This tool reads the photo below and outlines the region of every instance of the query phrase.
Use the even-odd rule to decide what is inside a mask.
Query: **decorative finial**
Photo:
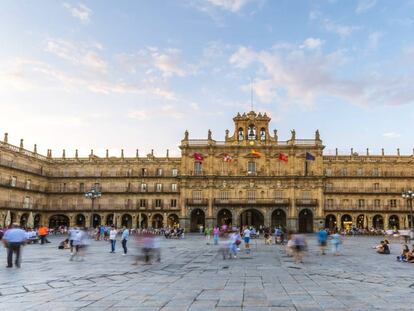
[[[397,155],[400,156],[400,148],[397,148]]]
[[[76,149],[75,152],[75,158],[78,158],[78,149]]]
[[[382,148],[381,151],[382,156],[384,156],[384,148]]]
[[[315,140],[320,141],[320,134],[318,128],[315,133]]]
[[[293,128],[293,130],[291,130],[291,139],[292,141],[296,139],[296,132]]]
[[[124,158],[124,149],[121,149],[121,158]]]
[[[20,149],[23,149],[24,148],[23,141],[25,140],[21,139],[20,142]]]
[[[335,155],[338,156],[338,148],[335,148]]]
[[[4,136],[4,143],[8,143],[8,133],[5,133]]]
[[[65,149],[63,149],[62,156],[62,158],[65,158]]]
[[[210,129],[208,131],[208,140],[211,140],[212,138],[212,133]]]
[[[274,129],[273,133],[274,131],[274,138],[276,142],[278,142],[278,138],[277,129]]]
[[[38,145],[34,144],[34,151],[33,151],[36,155],[37,151],[37,146]]]
[[[169,155],[169,149],[167,149],[166,156],[168,159]]]
[[[369,148],[366,148],[366,155],[369,156]]]
[[[139,155],[139,151],[140,150],[136,149],[136,156],[138,159]]]
[[[154,154],[154,151],[155,150],[151,149],[151,156],[155,155]]]
[[[110,157],[109,156],[109,151],[110,150],[106,149],[106,158]]]
[[[227,140],[229,136],[229,131],[227,128],[225,131],[225,139]]]
[[[189,134],[188,130],[185,131],[184,140],[188,140],[189,136]]]
[[[351,156],[354,154],[353,149],[352,147],[351,150]]]
[[[94,152],[92,148],[91,151],[90,156],[93,156],[94,154]]]

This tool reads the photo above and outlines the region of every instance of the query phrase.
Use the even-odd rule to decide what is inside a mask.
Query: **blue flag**
[[[306,153],[306,160],[314,161],[315,159],[315,155],[314,157],[311,153],[307,152]]]

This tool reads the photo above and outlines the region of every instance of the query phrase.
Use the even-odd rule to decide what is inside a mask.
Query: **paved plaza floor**
[[[6,269],[5,248],[0,247],[0,310],[164,310],[309,310],[414,310],[414,264],[400,263],[395,260],[401,246],[397,240],[391,243],[391,255],[378,255],[372,248],[382,237],[345,237],[343,247],[343,256],[319,255],[315,236],[308,236],[309,250],[303,264],[295,264],[291,258],[286,256],[282,246],[265,246],[263,240],[254,240],[251,254],[244,253],[242,248],[238,259],[223,261],[217,253],[217,247],[207,243],[203,237],[194,235],[181,240],[161,240],[162,256],[161,264],[132,266],[135,251],[131,240],[130,254],[122,256],[120,242],[116,254],[109,254],[109,242],[95,241],[89,247],[85,262],[69,262],[69,251],[56,249],[61,238],[52,238],[52,244],[24,246],[22,269]]]

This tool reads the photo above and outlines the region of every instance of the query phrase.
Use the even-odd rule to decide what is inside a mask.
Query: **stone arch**
[[[313,232],[313,212],[309,209],[302,209],[299,213],[298,217],[298,221],[299,225],[298,228],[300,233],[309,233]]]
[[[220,226],[224,225],[231,226],[233,221],[232,212],[229,210],[224,208],[224,209],[219,210],[217,214],[217,225]]]
[[[122,215],[121,220],[121,225],[122,227],[131,228],[132,226],[132,216],[130,214],[126,213]]]
[[[336,229],[337,225],[337,221],[336,216],[332,214],[328,214],[325,218],[325,228],[332,230]]]
[[[82,214],[77,214],[75,218],[75,222],[76,226],[83,227],[87,226],[86,225],[86,219],[84,215]]]
[[[64,226],[69,227],[70,223],[69,217],[65,215],[61,214],[56,214],[49,217],[49,228],[56,228],[60,226]]]
[[[389,229],[398,230],[400,229],[399,218],[397,215],[391,215],[388,220],[388,227]]]
[[[102,222],[101,220],[101,216],[98,214],[93,214],[92,218],[93,220],[92,219],[93,228],[95,228],[100,226]]]
[[[107,215],[106,214],[106,219],[105,224],[108,226],[110,226],[114,224],[114,214],[112,213]]]
[[[341,218],[341,228],[344,229],[351,229],[352,227],[352,216],[348,214],[343,214]]]
[[[146,214],[142,213],[141,212],[141,217],[137,217],[137,227],[140,228],[148,228],[148,216]]]
[[[261,228],[259,227],[264,227],[264,215],[260,210],[251,208],[246,210],[241,213],[240,214],[240,227],[247,226],[251,226],[257,229]]]
[[[20,218],[20,224],[21,228],[26,228],[27,222],[29,217],[29,213],[23,213]]]
[[[286,213],[283,209],[279,209],[279,208],[275,210],[274,210],[271,215],[271,224],[272,228],[278,227],[285,228],[286,228],[287,223],[286,220]]]
[[[364,214],[361,214],[357,216],[356,220],[356,224],[357,228],[362,229],[364,229],[366,226],[366,218]]]
[[[201,209],[197,209],[199,208],[192,210],[190,217],[190,230],[193,232],[198,232],[204,230],[205,226],[205,212]]]
[[[157,213],[152,216],[152,228],[157,229],[159,229],[163,227],[163,216],[159,213]]]
[[[373,227],[376,229],[384,229],[384,219],[382,215],[381,215],[378,214],[374,216],[372,220]]]
[[[40,226],[41,220],[41,215],[39,214],[35,214],[34,217],[34,228],[38,228]]]
[[[170,227],[178,227],[179,225],[179,219],[178,215],[177,215],[173,213],[173,214],[168,215],[167,222],[167,226]]]

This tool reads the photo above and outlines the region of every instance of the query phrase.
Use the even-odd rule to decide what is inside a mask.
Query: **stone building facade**
[[[324,146],[317,130],[312,139],[297,139],[293,129],[289,141],[279,141],[277,131],[269,132],[270,117],[252,112],[234,117],[234,131],[226,131],[224,141],[214,140],[209,130],[206,139],[191,139],[187,130],[180,145],[181,157],[170,157],[167,150],[166,157],[155,157],[152,152],[146,156],[124,157],[121,150],[121,157],[98,157],[92,153],[86,158],[76,157],[66,157],[65,150],[60,157],[52,156],[51,150],[44,156],[24,148],[22,140],[19,147],[9,144],[7,133],[0,145],[0,227],[4,224],[8,214],[12,222],[19,222],[25,226],[30,216],[34,221],[34,225],[44,224],[53,227],[61,225],[80,226],[107,224],[124,225],[131,228],[150,227],[180,226],[192,231],[225,223],[234,225],[279,226],[303,232],[311,232],[321,227],[405,228],[410,225],[410,214],[401,195],[402,190],[413,188],[414,169],[413,156],[387,155],[360,155],[353,152],[349,155],[323,155]],[[85,197],[85,193],[93,188],[100,191],[103,195],[93,201]]]

